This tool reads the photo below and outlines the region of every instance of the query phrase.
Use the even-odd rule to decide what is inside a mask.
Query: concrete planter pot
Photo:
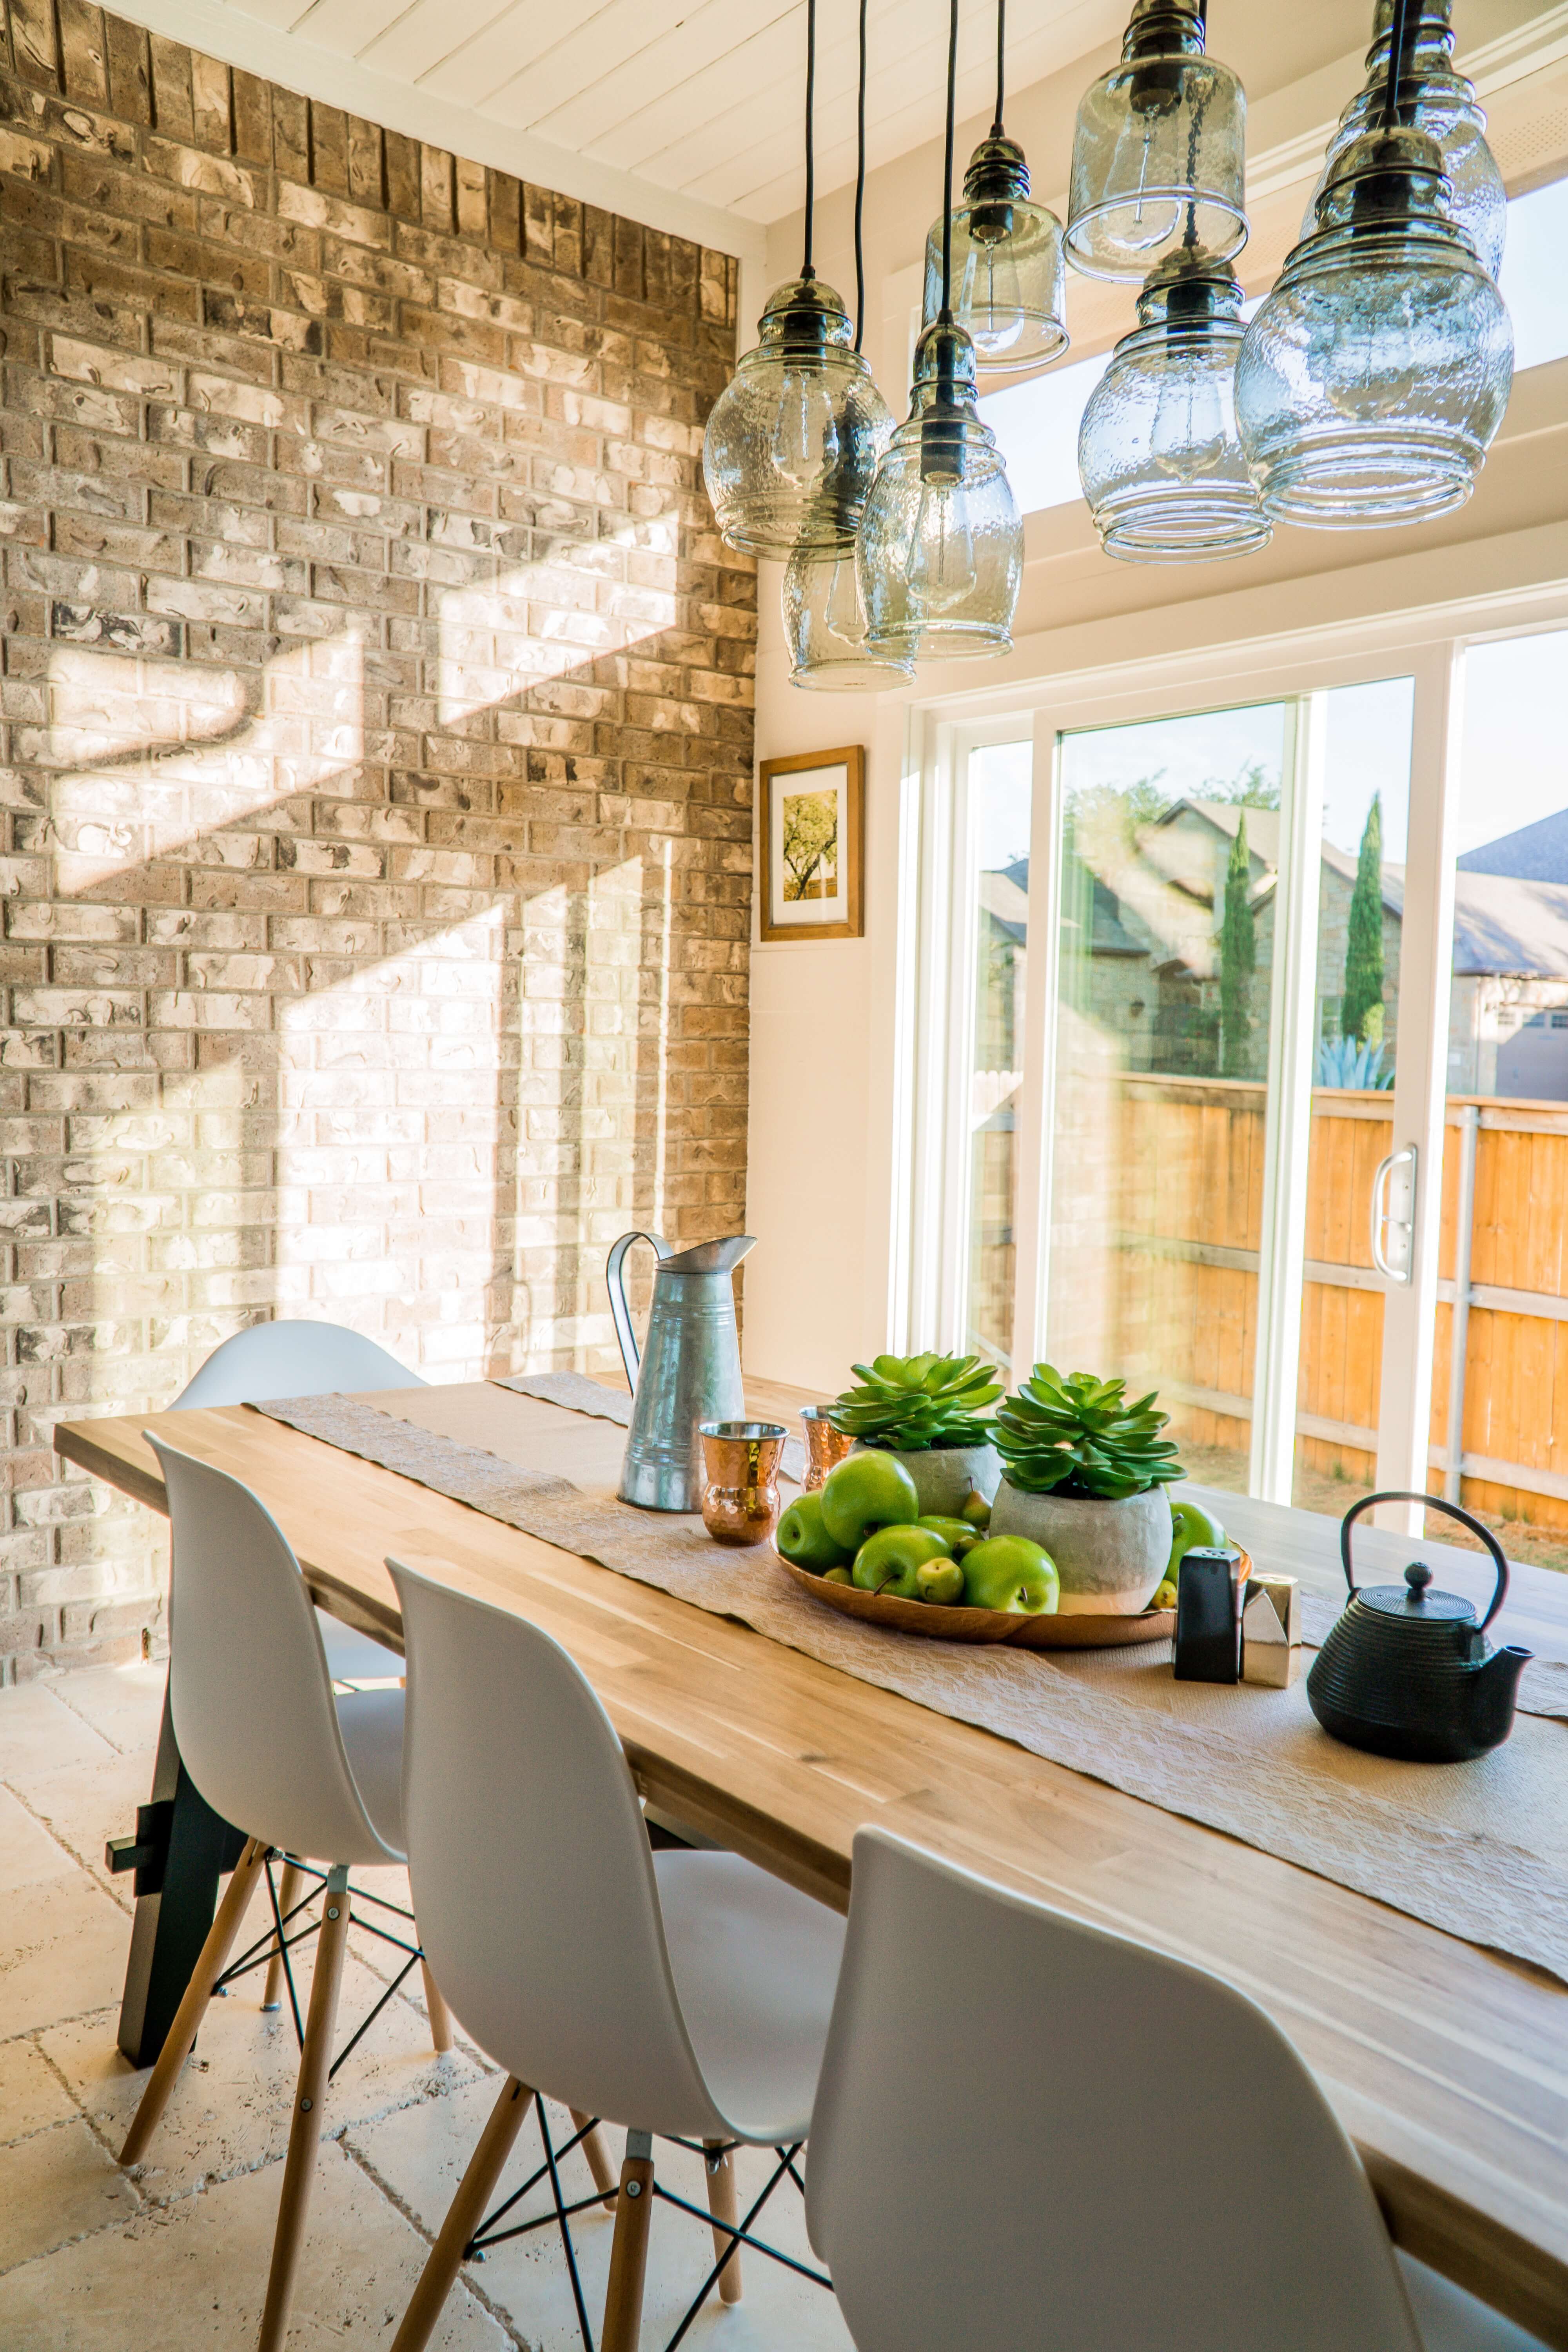
[[[1004,1477],[994,1500],[990,1534],[1019,1534],[1038,1542],[1054,1559],[1060,1579],[1059,1613],[1138,1613],[1148,1606],[1164,1573],[1173,1541],[1173,1520],[1167,1491],[1163,1486],[1117,1501],[1028,1493],[1014,1488]]]
[[[969,1493],[977,1490],[990,1502],[995,1495],[1001,1476],[1001,1460],[993,1445],[942,1447],[906,1451],[887,1447],[870,1447],[858,1440],[851,1452],[876,1451],[889,1453],[907,1469],[915,1484],[921,1514],[958,1515]]]

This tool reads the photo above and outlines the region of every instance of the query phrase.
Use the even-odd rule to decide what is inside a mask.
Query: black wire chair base
[[[239,1955],[215,1982],[214,1994],[225,1998],[230,1984],[276,1958],[280,1958],[297,2043],[302,2053],[305,2035],[290,1957],[291,1949],[320,1932],[320,1920],[310,1919],[292,1936],[287,1931],[325,1887],[328,1873],[291,1856],[293,1869],[313,1884],[286,1915],[281,1913],[273,1868],[279,1850],[269,1850],[264,1864],[273,1925]],[[330,2065],[329,2083],[424,1956],[422,1948],[358,1914],[353,1916],[353,1927],[392,1945],[409,1958]],[[405,1907],[351,1884],[347,1891],[352,1905],[372,1905],[412,1923],[415,1915]]]
[[[593,2117],[557,2149],[552,2146],[543,2099],[535,2098],[534,2106],[546,2160],[484,2220],[464,2250],[464,2261],[483,2262],[489,2249],[554,2224],[560,2227],[584,2352],[595,2352],[570,2223],[571,2217],[605,2202],[608,2192],[598,2189],[570,2203],[562,2203],[558,2164],[580,2146],[599,2121]],[[752,2225],[787,2174],[804,2197],[805,2183],[795,2163],[804,2142],[775,2148],[779,2162],[739,2224],[731,2223],[660,2184],[655,2175],[652,2196],[691,2216],[729,2241],[723,2254],[714,2263],[664,2349],[675,2352],[713,2291],[735,2250],[742,2244],[832,2293],[831,2278],[752,2233]],[[552,2210],[503,2229],[497,2225],[548,2176],[553,2196]],[[742,2143],[723,2143],[712,2147],[672,2136],[670,2141],[710,2163],[735,2151]]]

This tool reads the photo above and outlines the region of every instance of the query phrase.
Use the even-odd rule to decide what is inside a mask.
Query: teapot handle
[[[1436,1496],[1407,1490],[1389,1490],[1364,1496],[1345,1514],[1341,1526],[1341,1553],[1347,1584],[1352,1595],[1356,1590],[1352,1572],[1351,1533],[1355,1519],[1383,1502],[1396,1500],[1417,1502],[1426,1507],[1439,1509],[1464,1525],[1481,1539],[1493,1560],[1497,1580],[1492,1600],[1479,1630],[1489,1627],[1503,1604],[1509,1586],[1508,1562],[1493,1533],[1462,1507]]]
[[[606,1277],[613,1319],[630,1389],[636,1391],[640,1361],[625,1291],[622,1269],[626,1255],[634,1242],[646,1241],[654,1252],[659,1261],[671,1255],[668,1246],[659,1235],[633,1231],[619,1237],[609,1251],[606,1265]]]

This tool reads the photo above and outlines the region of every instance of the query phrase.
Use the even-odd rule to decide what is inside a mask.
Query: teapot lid
[[[1389,1617],[1427,1623],[1436,1622],[1475,1622],[1475,1609],[1464,1596],[1431,1589],[1432,1570],[1418,1560],[1407,1566],[1403,1585],[1357,1588],[1356,1598],[1364,1604]]]

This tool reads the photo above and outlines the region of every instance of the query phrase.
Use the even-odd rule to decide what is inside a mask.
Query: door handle
[[[1413,1278],[1417,1146],[1411,1144],[1394,1151],[1380,1161],[1373,1177],[1371,1196],[1371,1254],[1375,1270],[1389,1281],[1407,1286]]]

